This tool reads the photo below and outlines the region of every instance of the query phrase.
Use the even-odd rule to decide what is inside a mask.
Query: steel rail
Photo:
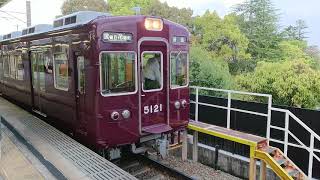
[[[196,178],[190,176],[184,173],[161,162],[149,157],[145,155],[135,155],[138,159],[148,163],[151,163],[151,166],[158,167],[160,168],[159,171],[164,171],[173,176],[174,178],[188,180],[196,180]]]

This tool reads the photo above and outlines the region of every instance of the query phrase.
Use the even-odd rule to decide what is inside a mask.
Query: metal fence
[[[269,141],[277,143],[284,145],[284,152],[287,157],[287,155],[289,146],[299,148],[304,150],[309,153],[308,176],[311,180],[313,172],[313,160],[315,159],[320,162],[320,157],[314,153],[320,153],[320,150],[314,147],[315,141],[316,140],[320,142],[320,136],[316,133],[302,121],[297,117],[293,113],[286,109],[272,107],[272,95],[267,94],[255,93],[243,92],[239,91],[227,90],[213,88],[199,87],[192,86],[190,87],[195,93],[195,100],[189,101],[195,105],[195,121],[199,121],[199,105],[206,106],[214,108],[223,109],[227,111],[226,116],[226,127],[230,128],[231,115],[231,111],[234,111],[253,115],[265,117],[267,126],[266,131],[266,137]],[[244,95],[256,97],[261,98],[266,98],[267,102],[266,113],[237,108],[232,107],[232,102],[234,95]],[[215,92],[224,93],[227,95],[227,105],[225,106],[210,103],[199,102],[199,91],[211,91]],[[290,132],[290,118],[300,125],[304,129],[310,134],[310,145],[308,146],[302,142],[302,140],[298,138],[295,132]],[[271,124],[271,117],[272,111],[277,112],[285,113],[285,128]],[[270,134],[272,129],[280,130],[284,132],[284,140],[274,139]],[[289,137],[291,137],[298,143],[289,142]]]

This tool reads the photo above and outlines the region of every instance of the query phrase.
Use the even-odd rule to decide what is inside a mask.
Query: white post
[[[310,136],[310,142],[309,155],[309,159],[308,174],[308,179],[312,179],[313,168],[313,164],[314,148],[314,136],[312,133]]]
[[[183,143],[182,141],[182,159],[183,161],[187,160],[187,150],[188,146],[187,137],[187,130],[184,130],[183,132],[182,139]]]
[[[197,162],[198,160],[198,132],[196,131],[194,131],[193,136],[193,162]]]
[[[30,27],[31,25],[31,4],[30,0],[27,0],[26,3],[26,11],[27,23],[27,27]]]
[[[289,132],[288,134],[289,130],[289,115],[287,111],[286,110],[285,117],[285,130],[284,134],[285,132],[284,143],[284,152],[285,156],[287,156],[288,148],[288,136]]]
[[[230,129],[230,125],[231,111],[231,92],[228,92],[228,102],[227,117],[227,128]]]
[[[196,97],[195,101],[196,99],[195,110],[195,121],[198,122],[198,109],[199,95],[199,90],[197,86],[196,89]]]
[[[268,110],[267,125],[267,130],[266,137],[269,141],[270,137],[270,133],[271,119],[271,115],[272,111],[271,113],[272,103],[272,96],[269,96],[268,101]]]

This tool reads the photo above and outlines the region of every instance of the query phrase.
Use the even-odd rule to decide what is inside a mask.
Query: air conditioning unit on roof
[[[22,30],[22,35],[33,34],[37,33],[46,32],[52,30],[53,26],[48,24],[38,24],[40,25],[36,25]]]
[[[54,28],[68,27],[71,26],[81,24],[85,24],[96,18],[100,16],[110,16],[110,14],[108,13],[99,12],[91,11],[78,11],[80,12],[73,13],[56,19],[53,24]]]

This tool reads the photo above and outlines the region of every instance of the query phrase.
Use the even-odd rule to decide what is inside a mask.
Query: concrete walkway
[[[1,152],[0,167],[0,179],[7,180],[23,180],[21,179],[27,180],[25,179],[32,180],[42,180],[46,177],[42,175],[36,167],[37,166],[39,166],[39,164],[33,164],[33,162],[29,159],[32,153],[28,152],[25,154],[19,149],[18,145],[9,138],[10,135],[6,134],[7,133],[2,132]]]

